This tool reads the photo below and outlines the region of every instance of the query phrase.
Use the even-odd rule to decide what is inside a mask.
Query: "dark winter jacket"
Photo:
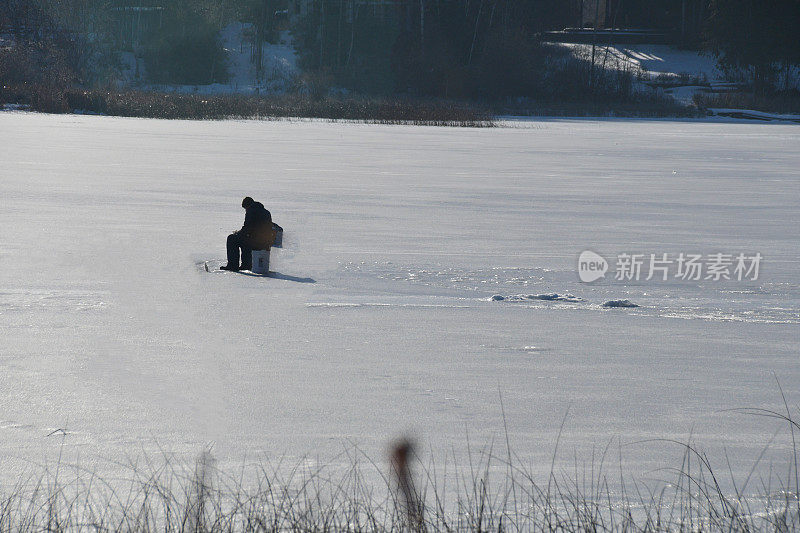
[[[244,224],[240,231],[251,243],[251,247],[255,249],[262,249],[271,246],[274,242],[274,232],[272,226],[272,221],[270,212],[259,202],[254,202],[246,210],[246,214]]]

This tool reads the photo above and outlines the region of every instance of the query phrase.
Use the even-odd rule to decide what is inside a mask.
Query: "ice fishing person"
[[[261,203],[248,196],[243,199],[241,205],[246,211],[244,223],[241,229],[228,236],[227,241],[227,264],[220,267],[220,269],[234,271],[252,269],[252,250],[260,250],[267,249],[273,245],[275,237],[271,214]],[[241,265],[239,265],[239,256],[241,248]]]

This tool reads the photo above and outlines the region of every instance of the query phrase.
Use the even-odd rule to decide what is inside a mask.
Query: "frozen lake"
[[[426,455],[464,457],[467,446],[504,445],[501,393],[513,452],[546,480],[559,429],[566,414],[555,468],[573,469],[613,442],[614,463],[635,479],[670,478],[661,468],[679,466],[683,449],[658,439],[693,439],[726,474],[725,451],[737,481],[745,477],[763,448],[777,434],[757,472],[787,471],[792,439],[780,422],[723,410],[750,407],[783,409],[777,377],[792,407],[800,403],[800,280],[800,127],[715,122],[548,120],[484,129],[387,126],[316,122],[168,121],[0,112],[0,433],[1,483],[60,455],[106,473],[133,457],[172,454],[190,461],[209,445],[223,468],[260,458],[296,460],[307,455],[336,465],[339,452],[355,444],[380,463],[391,438],[410,433],[421,443]],[[272,252],[273,279],[203,271],[198,262],[223,259],[226,235],[241,226],[246,194],[264,203],[285,230],[284,248]],[[707,269],[714,254],[731,255],[730,279],[681,279],[673,262],[667,280],[644,278],[651,254],[674,261],[682,254],[698,254]],[[614,270],[619,254],[642,254],[642,278],[617,280],[612,272],[591,285],[578,280],[578,255],[586,249],[602,255]],[[757,279],[735,279],[738,254],[762,256]],[[603,302],[626,299],[641,307],[604,309]],[[549,300],[533,296],[555,294],[572,298]]]

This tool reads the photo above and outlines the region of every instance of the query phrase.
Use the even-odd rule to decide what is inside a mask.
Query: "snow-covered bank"
[[[592,54],[592,45],[584,43],[550,43],[567,50],[575,57],[591,63],[592,57],[598,69],[627,72],[635,77],[639,91],[659,90],[684,106],[696,106],[696,95],[710,97],[748,90],[745,72],[723,72],[713,54],[707,51],[683,50],[670,45],[650,44],[622,45],[618,44],[596,45]],[[800,69],[793,67],[787,71],[783,71],[774,82],[774,88],[780,90],[800,88]],[[745,109],[731,110],[739,118],[754,120],[764,119],[758,112]],[[697,103],[701,108],[712,107],[738,107],[724,104],[706,105]],[[784,120],[771,114],[772,120]]]
[[[694,94],[712,92],[723,86],[728,87],[723,74],[718,68],[716,59],[709,53],[687,50],[681,50],[669,45],[653,44],[621,45],[596,45],[594,59],[599,68],[629,72],[637,78],[642,89],[648,90],[653,86],[663,87],[663,92],[684,105],[692,105]],[[588,61],[592,59],[592,45],[583,43],[557,43],[558,46],[566,48],[576,57]]]
[[[716,60],[711,54],[688,50],[681,50],[670,45],[650,44],[624,45],[596,45],[596,61],[610,69],[633,71],[652,81],[659,80],[667,81],[671,79],[677,81],[682,77],[708,80],[710,82],[720,82],[724,79],[716,64]],[[591,58],[592,45],[583,43],[558,43],[555,45],[567,48],[578,57]]]
[[[800,380],[797,358],[800,293],[798,281],[800,131],[794,125],[648,121],[543,121],[527,128],[453,129],[306,122],[168,121],[11,113],[0,113],[0,253],[5,271],[0,279],[0,427],[4,481],[59,455],[113,473],[113,459],[164,452],[191,459],[211,444],[221,467],[234,468],[254,457],[298,459],[308,453],[335,462],[344,442],[351,441],[380,459],[390,438],[409,431],[440,456],[465,454],[465,434],[475,446],[502,439],[501,391],[514,452],[538,474],[546,475],[563,416],[569,408],[556,469],[591,460],[593,450],[620,439],[625,473],[641,477],[658,468],[679,466],[682,450],[665,443],[634,444],[648,438],[695,438],[715,461],[724,461],[726,448],[736,479],[745,477],[779,424],[721,410],[738,407],[780,407],[776,374],[794,405]],[[576,261],[583,250],[593,250],[612,262],[618,254],[763,254],[761,277],[755,281],[670,280],[578,282]],[[271,258],[277,279],[205,274],[195,263],[223,257],[225,236],[242,224],[241,198],[247,194],[265,203],[285,230],[284,247]],[[781,435],[757,471],[768,476],[769,459],[782,466],[791,443]],[[581,297],[579,302],[537,299],[492,302],[492,295],[553,294]],[[631,300],[638,308],[603,308],[610,300]]]

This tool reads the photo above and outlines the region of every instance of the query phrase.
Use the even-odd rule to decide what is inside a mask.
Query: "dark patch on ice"
[[[625,299],[623,300],[612,300],[606,301],[603,305],[603,307],[612,308],[635,308],[640,306],[632,302],[629,300]]]
[[[491,298],[492,301],[526,301],[533,300],[567,302],[581,302],[583,299],[570,294],[545,293],[543,294],[524,294],[504,296],[502,295],[493,295]]]
[[[575,296],[571,294],[562,294],[552,293],[548,294],[528,295],[528,299],[542,300],[547,301],[572,302],[579,302],[584,300],[579,297]]]

